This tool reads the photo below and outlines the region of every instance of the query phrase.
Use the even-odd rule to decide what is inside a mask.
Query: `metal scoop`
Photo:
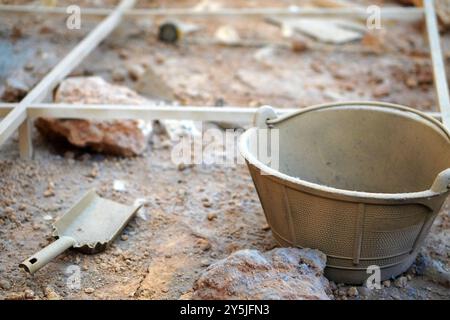
[[[57,256],[69,248],[74,247],[85,253],[93,254],[102,251],[118,236],[129,221],[141,206],[128,206],[109,200],[99,197],[94,190],[91,190],[66,213],[54,223],[54,230],[53,234],[57,240],[26,260],[22,262],[19,266],[32,274],[39,270]]]

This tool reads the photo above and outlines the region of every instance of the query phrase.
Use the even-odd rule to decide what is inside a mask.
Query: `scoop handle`
[[[39,270],[57,256],[66,250],[74,245],[76,241],[72,238],[67,236],[63,236],[58,239],[29,258],[22,262],[19,266],[28,272],[32,274]]]

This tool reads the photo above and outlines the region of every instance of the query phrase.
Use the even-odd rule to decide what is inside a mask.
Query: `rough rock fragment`
[[[133,120],[94,121],[75,119],[65,119],[39,118],[34,124],[43,135],[53,138],[61,138],[65,139],[72,144],[78,147],[88,147],[98,152],[102,152],[112,154],[126,156],[134,156],[143,153],[147,145],[147,139],[144,133],[142,121]],[[116,85],[109,84],[99,77],[74,77],[63,81],[57,90],[54,99],[56,103],[102,104],[144,104],[147,100],[133,91],[125,87]]]
[[[30,89],[30,81],[27,75],[22,74],[24,73],[19,72],[6,80],[5,84],[1,98],[4,102],[18,102],[26,96]]]
[[[255,250],[242,250],[235,252],[225,259],[217,262],[207,268],[194,285],[193,299],[303,299],[307,300],[320,299],[330,299],[331,292],[328,281],[323,275],[326,262],[326,256],[318,250],[290,248],[277,248],[265,253]]]

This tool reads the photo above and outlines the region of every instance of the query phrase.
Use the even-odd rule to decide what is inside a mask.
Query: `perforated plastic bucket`
[[[374,265],[380,267],[382,280],[394,277],[407,270],[414,260],[420,247],[449,192],[450,172],[450,134],[438,121],[414,109],[392,104],[371,102],[353,102],[317,106],[301,110],[293,114],[277,117],[272,108],[262,107],[256,117],[257,127],[249,129],[242,135],[239,146],[241,153],[246,160],[268,222],[277,241],[284,246],[306,247],[319,249],[327,255],[326,276],[333,281],[358,284],[364,282],[369,276],[367,268]],[[279,136],[278,153],[279,157],[278,164],[266,163],[258,153],[256,146],[266,143],[269,150],[276,151],[275,138],[267,139],[272,133],[276,129]]]

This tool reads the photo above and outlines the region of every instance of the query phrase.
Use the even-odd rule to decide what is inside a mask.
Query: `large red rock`
[[[83,148],[89,148],[95,151],[124,156],[135,156],[143,153],[147,145],[147,138],[143,131],[141,122],[134,120],[96,121],[69,119],[40,118],[36,120],[35,124],[39,131],[45,136],[52,138],[63,138],[75,146]],[[147,100],[128,88],[121,86],[109,84],[100,77],[74,77],[63,81],[56,91],[54,99],[56,103],[101,104],[144,104]]]
[[[239,250],[228,257],[208,267],[194,285],[193,299],[219,299],[223,300],[234,299],[294,299],[307,300],[330,299],[331,292],[328,281],[323,275],[327,257],[319,250],[290,248],[278,248],[265,253],[255,250]]]

